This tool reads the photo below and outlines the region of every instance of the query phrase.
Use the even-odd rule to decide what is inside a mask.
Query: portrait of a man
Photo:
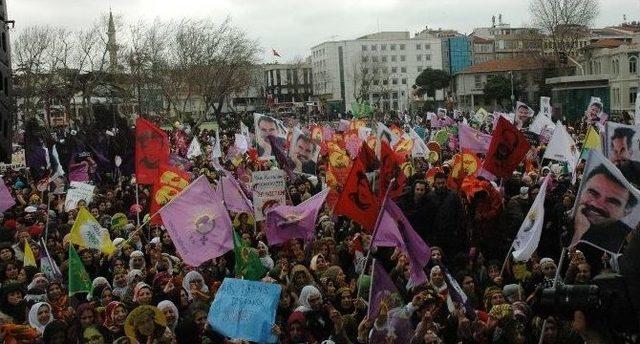
[[[604,164],[599,164],[588,172],[583,180],[574,210],[574,232],[572,240],[572,246],[581,241],[585,241],[610,252],[617,253],[627,234],[632,230],[627,224],[621,221],[631,213],[638,203],[638,197]]]
[[[295,171],[310,174],[316,174],[316,162],[318,151],[318,147],[312,139],[298,130],[296,130],[292,139],[289,155],[295,164]]]
[[[610,140],[608,152],[609,158],[620,170],[626,179],[637,187],[640,186],[640,163],[634,155],[640,148],[636,145],[640,145],[634,138],[636,131],[634,128],[626,126],[616,126],[610,135]]]
[[[277,144],[284,145],[284,138],[285,134],[283,129],[276,119],[272,117],[263,115],[255,114],[254,117],[254,122],[258,152],[258,156],[265,158],[273,156],[273,151],[268,136],[275,136]]]

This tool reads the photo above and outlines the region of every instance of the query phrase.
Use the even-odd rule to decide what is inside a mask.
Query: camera
[[[638,333],[638,320],[630,299],[624,276],[614,273],[599,274],[592,280],[593,284],[589,285],[566,285],[541,290],[537,300],[533,307],[535,313],[544,317],[552,315],[558,315],[566,319],[571,319],[575,310],[581,310],[616,332]]]

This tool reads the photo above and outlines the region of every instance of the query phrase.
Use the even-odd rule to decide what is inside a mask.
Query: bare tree
[[[386,103],[382,101],[389,99],[391,94],[391,86],[394,73],[390,72],[390,68],[386,62],[382,61],[380,56],[369,54],[362,54],[359,59],[354,60],[354,74],[353,79],[354,85],[353,96],[357,102],[369,101],[380,109],[382,109]]]
[[[599,4],[598,0],[531,0],[529,8],[530,14],[533,19],[533,24],[549,36],[553,53],[557,61],[563,60],[566,55],[573,53],[577,50],[579,40],[588,34],[588,28],[592,25],[599,13]]]

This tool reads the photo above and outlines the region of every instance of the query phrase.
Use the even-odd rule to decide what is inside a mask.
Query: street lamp
[[[511,98],[510,96],[512,108],[513,110],[515,105],[514,101],[515,99],[514,92],[514,87],[513,72],[511,71],[509,71],[510,78],[511,84]]]

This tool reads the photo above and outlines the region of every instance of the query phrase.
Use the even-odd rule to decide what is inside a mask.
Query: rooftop
[[[531,58],[513,58],[509,59],[501,59],[489,61],[473,65],[459,72],[458,74],[489,73],[496,72],[518,71],[540,69],[544,67],[544,64],[542,60]]]
[[[615,48],[620,46],[626,44],[624,40],[618,39],[613,39],[607,38],[609,39],[601,39],[585,47],[585,49],[589,49],[608,48]]]

